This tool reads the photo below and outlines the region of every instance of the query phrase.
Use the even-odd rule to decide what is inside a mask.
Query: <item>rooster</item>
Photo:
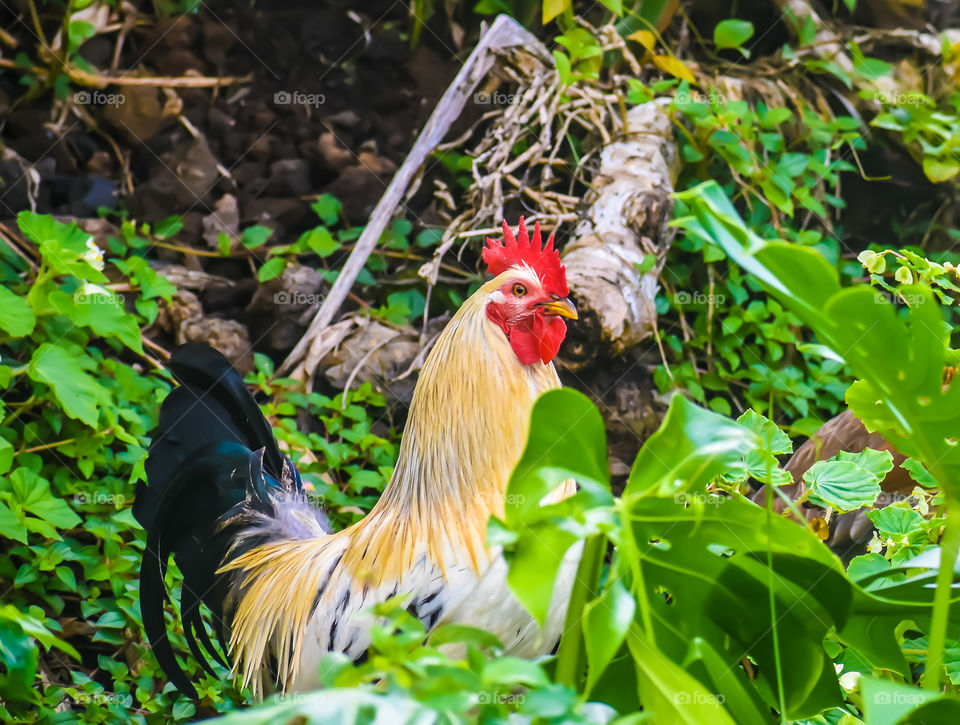
[[[228,667],[207,635],[199,604],[210,608],[214,631],[242,681],[257,698],[273,690],[289,692],[316,688],[320,659],[331,650],[359,660],[366,655],[373,605],[398,595],[428,630],[443,623],[477,626],[496,635],[508,653],[528,657],[550,652],[559,640],[580,549],[557,553],[562,563],[546,625],[541,629],[508,590],[503,553],[485,544],[488,518],[503,515],[507,482],[525,444],[533,403],[541,393],[561,386],[553,361],[567,332],[565,319],[578,319],[569,298],[564,267],[551,239],[542,247],[539,224],[530,239],[521,217],[517,236],[503,223],[504,242],[488,239],[481,256],[493,278],[467,299],[442,332],[424,364],[413,397],[394,472],[379,501],[365,518],[340,532],[332,532],[322,511],[307,501],[294,463],[282,454],[268,424],[243,381],[220,354],[205,345],[185,345],[174,352],[168,366],[180,384],[163,402],[146,464],[147,484],[140,484],[133,513],[148,533],[141,575],[141,606],[145,631],[161,666],[181,692],[196,696],[167,638],[164,618],[165,572],[171,553],[184,577],[179,610],[192,655],[212,674],[206,654]],[[540,504],[553,503],[575,493],[572,479],[551,492]]]

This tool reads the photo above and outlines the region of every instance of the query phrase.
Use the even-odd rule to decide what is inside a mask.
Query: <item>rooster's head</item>
[[[507,223],[503,222],[504,242],[488,238],[482,257],[490,273],[495,275],[498,287],[490,293],[486,308],[487,317],[501,328],[521,363],[527,365],[539,362],[547,364],[555,357],[566,334],[566,324],[562,318],[577,319],[576,309],[567,296],[569,292],[564,267],[553,245],[553,235],[542,247],[539,223],[535,225],[532,240],[528,236],[523,217],[520,217],[518,236],[514,237]]]

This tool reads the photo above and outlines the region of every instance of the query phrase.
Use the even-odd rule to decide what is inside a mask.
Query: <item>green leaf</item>
[[[24,234],[39,244],[40,253],[44,263],[57,273],[64,274],[71,274],[83,280],[104,284],[109,279],[94,264],[95,255],[91,249],[92,236],[84,231],[74,221],[67,225],[56,221],[48,215],[41,215],[22,210],[17,216],[18,226]],[[102,260],[98,265],[102,267]]]
[[[565,555],[577,539],[576,535],[555,526],[548,522],[538,522],[525,527],[517,540],[504,554],[509,565],[507,581],[511,591],[525,608],[542,627],[545,623],[553,597],[554,584]]]
[[[861,680],[862,698],[865,710],[866,721],[874,725],[896,725],[900,723],[945,722],[956,722],[960,715],[960,701],[953,699],[947,699],[939,692],[921,689],[909,685],[864,676]],[[910,714],[942,698],[945,706],[943,712],[947,714],[947,719],[931,718],[932,712],[925,718],[914,719]]]
[[[875,502],[881,491],[877,478],[869,471],[851,461],[817,461],[804,473],[803,480],[810,489],[810,501],[822,506],[832,506],[842,512],[852,511],[864,506],[870,506]]]
[[[585,692],[590,693],[598,680],[623,643],[635,613],[636,602],[619,579],[613,579],[598,598],[588,603],[583,615],[582,624],[588,667],[588,673]]]
[[[35,317],[34,312],[27,299],[16,294],[5,286],[0,286],[0,328],[13,337],[25,337],[33,331],[35,324]]]
[[[317,227],[304,233],[303,240],[307,247],[323,259],[341,248],[339,244],[326,227]]]
[[[5,438],[0,435],[0,475],[7,473],[11,467],[15,452],[14,446]]]
[[[789,436],[781,430],[777,424],[754,410],[749,408],[735,422],[756,434],[759,440],[758,446],[763,450],[775,454],[792,453],[793,446]]]
[[[637,667],[638,692],[645,711],[653,713],[653,722],[699,725],[706,723],[716,723],[720,725],[734,725],[734,722],[722,705],[722,696],[706,691],[700,683],[675,663],[653,644],[636,623],[630,629],[627,641]]]
[[[331,194],[326,193],[319,196],[317,200],[312,203],[311,207],[321,220],[325,224],[329,226],[336,223],[342,210],[342,206],[339,200]]]
[[[715,26],[713,35],[715,44],[718,49],[739,49],[748,58],[749,54],[740,47],[754,35],[754,25],[749,21],[734,19],[727,19],[722,21]]]
[[[99,416],[99,407],[106,397],[106,392],[87,371],[93,367],[93,363],[87,356],[80,356],[67,351],[64,347],[44,342],[32,354],[28,369],[28,375],[32,380],[48,385],[59,403],[68,416],[81,421],[92,427],[96,427]]]
[[[508,524],[519,522],[538,509],[540,500],[569,478],[575,478],[582,485],[591,484],[609,491],[609,473],[606,454],[606,435],[602,417],[594,404],[583,394],[566,388],[546,392],[538,398],[533,407],[526,447],[511,476],[507,489],[506,520]]]
[[[9,509],[7,505],[0,501],[0,535],[13,540],[26,544],[28,539],[27,529],[22,520]]]
[[[102,337],[117,338],[129,348],[139,353],[143,352],[141,333],[135,316],[127,313],[119,302],[115,293],[99,286],[89,284],[81,287],[72,295],[60,290],[50,292],[49,301],[56,310],[70,318],[75,324],[89,328]]]
[[[908,471],[912,479],[923,487],[934,488],[938,486],[936,479],[927,470],[919,460],[913,458],[908,458],[899,466]]]
[[[939,157],[929,155],[925,155],[922,162],[922,167],[925,174],[931,182],[938,183],[950,180],[960,172],[960,160],[954,155]]]
[[[28,511],[60,529],[68,529],[78,526],[82,520],[69,506],[66,502],[51,495],[48,490],[45,496],[25,507]]]
[[[542,23],[545,25],[572,6],[572,0],[544,0],[542,8]]]
[[[271,228],[259,225],[256,225],[245,228],[241,234],[240,239],[241,244],[248,249],[254,249],[264,245],[274,233]]]
[[[281,274],[287,266],[287,260],[283,257],[276,256],[269,259],[262,265],[258,271],[258,281],[265,282],[270,280]]]
[[[634,462],[624,492],[624,497],[641,494],[673,495],[679,492],[697,489],[739,462],[749,449],[758,445],[755,434],[726,417],[695,405],[681,395],[674,395],[660,428],[647,440]]]
[[[864,469],[872,475],[879,484],[893,468],[893,457],[889,451],[867,448],[858,453],[842,451],[837,454],[837,461],[850,461]]]
[[[600,0],[600,3],[609,10],[616,16],[621,16],[623,13],[622,0]]]

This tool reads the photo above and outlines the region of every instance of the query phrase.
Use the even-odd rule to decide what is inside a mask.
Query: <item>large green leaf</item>
[[[867,677],[861,679],[862,697],[867,721],[872,725],[923,725],[929,723],[952,723],[960,721],[960,700],[934,691],[923,690],[896,682]]]
[[[623,643],[635,614],[636,602],[619,579],[613,579],[604,589],[600,597],[587,604],[583,617],[583,633],[587,657],[588,671],[586,693],[590,692]]]
[[[541,499],[569,478],[575,478],[580,485],[600,494],[609,491],[609,473],[606,455],[606,437],[603,419],[595,405],[583,394],[570,389],[559,389],[543,393],[534,404],[526,447],[512,474],[508,485],[505,509],[505,518],[508,524],[525,521],[538,512]]]
[[[634,461],[623,497],[642,494],[671,495],[703,487],[706,483],[740,462],[747,451],[756,446],[759,439],[754,433],[726,417],[695,405],[681,395],[675,395],[671,401],[670,406],[660,428],[647,441]]]
[[[107,282],[108,278],[89,261],[91,235],[80,228],[75,221],[65,224],[58,222],[48,215],[42,215],[27,211],[21,211],[17,217],[18,226],[23,233],[38,244],[43,262],[58,274],[71,274],[82,280],[99,283]]]
[[[757,685],[768,706],[778,707],[774,642],[768,603],[771,589],[774,595],[787,713],[791,717],[807,717],[842,701],[833,666],[820,644],[827,633],[846,624],[855,593],[839,561],[808,531],[741,498],[723,499],[721,504],[699,510],[676,505],[672,499],[646,497],[636,500],[629,511],[635,539],[643,549],[642,567],[647,599],[656,625],[657,646],[676,661],[683,661],[696,637],[709,644],[728,668],[738,668],[747,654],[759,665]],[[742,685],[735,680],[713,683],[725,697],[735,698]]]
[[[59,403],[68,416],[79,420],[94,428],[98,420],[100,403],[106,398],[106,392],[92,375],[87,372],[93,365],[92,361],[81,354],[72,353],[62,344],[42,343],[32,354],[27,373],[32,380],[48,385]]]
[[[602,417],[592,402],[581,393],[566,388],[544,393],[534,404],[526,447],[509,481],[506,498],[504,523],[492,519],[488,533],[488,544],[502,546],[509,565],[507,582],[515,596],[541,624],[545,622],[552,598],[554,582],[569,548],[574,542],[597,532],[600,526],[609,524],[610,511],[603,508],[612,502],[606,456],[606,437]],[[542,499],[570,477],[576,479],[581,489],[576,495],[554,505],[540,506]]]
[[[947,332],[937,303],[927,286],[904,287],[915,302],[908,310],[908,320],[903,320],[884,296],[878,297],[872,287],[841,288],[836,269],[814,249],[760,238],[748,228],[716,182],[707,182],[677,195],[685,201],[694,215],[677,221],[693,235],[720,245],[728,255],[792,309],[815,332],[820,342],[845,361],[859,379],[847,392],[847,401],[869,430],[879,432],[901,452],[937,468],[931,471],[956,497],[960,497],[960,437],[960,384],[942,388]]]
[[[33,309],[25,298],[17,295],[6,287],[0,285],[0,328],[13,337],[24,337],[33,331],[35,324],[35,317]]]
[[[131,349],[139,353],[143,352],[140,330],[135,316],[126,313],[115,293],[94,285],[85,285],[72,295],[62,291],[54,291],[49,296],[49,301],[54,308],[71,319],[75,324],[87,327],[101,337],[118,339]]]
[[[704,723],[735,724],[723,705],[723,696],[706,690],[703,685],[663,653],[638,625],[634,625],[630,630],[627,641],[638,669],[638,689],[640,699],[645,709],[653,713],[655,722],[700,725]]]
[[[850,461],[838,461],[817,461],[803,474],[803,480],[810,489],[810,501],[822,506],[832,506],[841,511],[845,512],[872,505],[880,494],[881,490],[878,480],[867,470]]]
[[[7,507],[7,505],[0,501],[0,535],[13,540],[23,543],[27,543],[27,530],[22,520]]]

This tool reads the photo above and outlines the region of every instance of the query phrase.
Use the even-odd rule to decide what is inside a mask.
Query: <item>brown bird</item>
[[[817,461],[830,459],[840,452],[860,453],[867,448],[891,452],[894,466],[881,482],[882,493],[872,508],[878,509],[910,495],[917,483],[902,465],[906,457],[899,452],[878,433],[870,433],[852,411],[846,410],[828,421],[807,441],[796,450],[784,467],[795,483],[779,488],[794,502],[805,494],[806,487],[802,480],[803,476]],[[805,518],[836,554],[846,561],[861,552],[865,543],[870,539],[874,527],[863,509],[833,517],[828,528],[825,510],[805,501],[801,506]],[[943,386],[947,387],[957,375],[958,369],[948,365],[943,371]],[[764,506],[766,499],[765,485],[753,494],[752,501]],[[788,507],[781,497],[775,497],[773,505],[776,512],[783,513]]]
[[[860,453],[867,448],[891,452],[894,465],[880,484],[883,492],[874,508],[880,508],[900,496],[907,496],[917,484],[901,465],[905,458],[878,433],[870,433],[852,411],[846,410],[823,424],[817,432],[796,450],[784,467],[794,481],[793,485],[782,486],[781,490],[794,501],[804,495],[806,487],[802,479],[805,473],[818,461],[831,459],[840,452]],[[843,559],[855,555],[870,538],[873,528],[863,509],[833,517],[828,530],[825,520],[826,512],[814,504],[806,502],[800,506],[806,518],[826,540],[831,549]],[[765,491],[762,487],[753,495],[753,500],[762,506],[765,502]],[[778,496],[774,502],[775,511],[780,512],[787,510],[787,504]]]

